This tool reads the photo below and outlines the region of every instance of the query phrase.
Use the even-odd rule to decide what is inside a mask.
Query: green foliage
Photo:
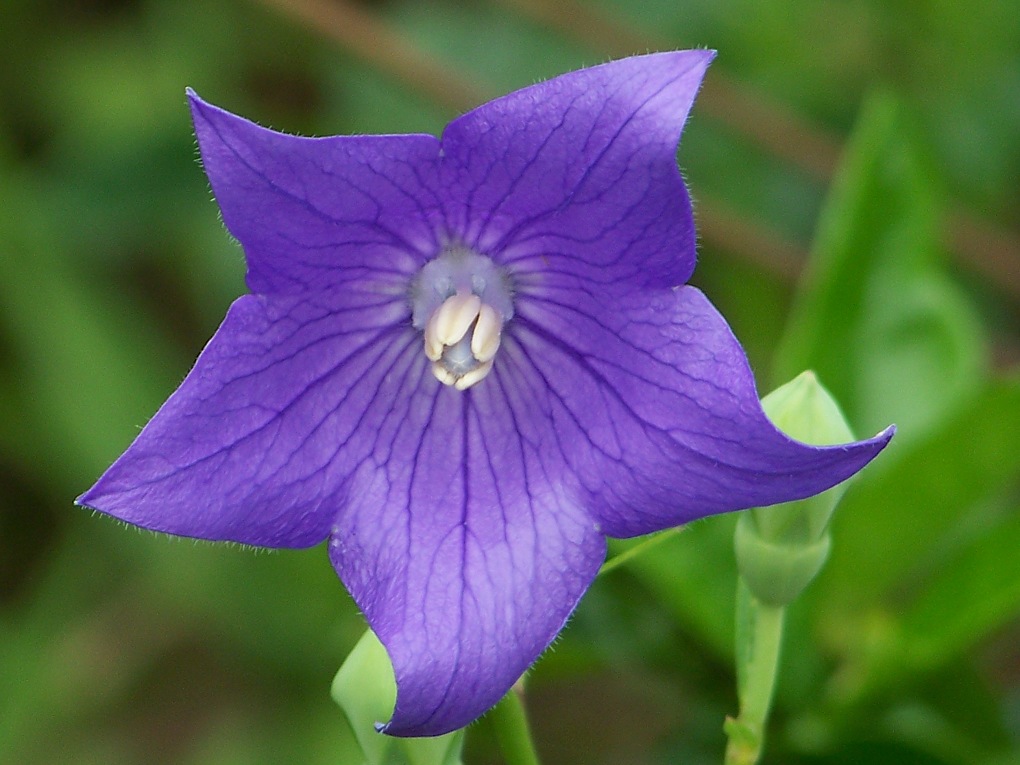
[[[888,95],[874,98],[864,107],[863,117],[846,151],[845,160],[823,214],[807,272],[777,359],[778,377],[786,380],[804,369],[814,369],[831,390],[862,434],[870,434],[895,421],[900,425],[899,444],[913,439],[973,391],[981,375],[983,338],[972,309],[942,270],[937,210],[929,173],[906,126],[902,108]]]
[[[989,522],[1008,498],[1001,496],[1016,482],[1020,469],[1016,455],[1020,453],[1020,379],[1015,376],[987,381],[985,389],[960,409],[946,416],[926,439],[901,452],[860,481],[847,496],[837,517],[832,564],[823,583],[828,599],[862,603],[892,593],[897,584],[926,565],[933,569],[939,562],[929,557],[943,538],[950,545],[953,535],[963,536]]]
[[[347,657],[334,678],[331,691],[332,698],[341,708],[361,749],[365,765],[460,765],[460,753],[464,736],[463,730],[433,738],[417,739],[397,739],[380,734],[374,726],[389,719],[396,700],[397,688],[392,667],[383,645],[372,631],[368,629]]]

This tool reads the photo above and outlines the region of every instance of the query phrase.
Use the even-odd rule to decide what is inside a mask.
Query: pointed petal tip
[[[94,485],[79,495],[73,500],[73,504],[78,507],[86,508],[95,512],[101,510],[96,506],[97,494],[97,484]]]
[[[684,60],[687,64],[687,71],[701,70],[702,74],[717,56],[717,51],[713,49],[701,48],[679,50],[649,55],[655,56],[659,56],[673,60]]]
[[[185,90],[185,95],[193,115],[196,111],[196,110],[210,106],[205,100],[200,97],[194,89],[189,86]]]
[[[897,429],[895,425],[890,425],[870,438],[864,439],[833,447],[810,447],[817,449],[841,449],[846,456],[847,462],[843,464],[851,469],[842,480],[847,480],[871,464],[887,447],[895,434]]]
[[[690,49],[668,50],[645,53],[614,60],[621,61],[633,58],[636,59],[640,58],[685,59],[691,61],[692,65],[701,64],[708,65],[716,57],[717,53],[716,49],[702,48],[688,48]]]
[[[897,425],[891,424],[870,438],[859,441],[849,445],[852,446],[868,444],[878,447],[875,452],[876,455],[887,446],[897,431]]]
[[[888,446],[898,429],[895,424],[891,424],[867,441],[873,444],[877,447],[874,452],[873,457],[876,456]]]
[[[841,452],[848,455],[853,454],[858,455],[858,459],[864,459],[854,471],[854,473],[862,469],[877,457],[889,444],[898,429],[895,425],[890,425],[873,436],[841,444],[821,445],[805,443],[789,437],[792,442],[801,444],[811,450],[827,451],[833,454]]]
[[[681,77],[686,78],[696,74],[698,82],[703,78],[709,66],[717,55],[717,51],[710,49],[697,48],[689,49],[655,52],[611,60],[602,65],[606,67],[626,66],[635,64],[641,59],[651,68],[657,68],[666,78]],[[582,73],[589,70],[577,70]],[[595,69],[600,67],[591,67]]]
[[[374,723],[375,730],[381,734],[396,738],[428,738],[442,736],[469,725],[473,720],[468,720],[462,724],[437,726],[428,724],[413,725],[409,726],[401,725],[398,717],[395,713],[393,718],[385,723]]]
[[[207,113],[211,111],[223,111],[203,99],[189,86],[186,90],[186,96],[193,121],[197,123],[200,117],[208,121]]]
[[[681,51],[689,57],[695,59],[704,67],[707,67],[716,57],[718,53],[715,49],[705,48],[697,48],[684,51]]]
[[[189,108],[197,133],[201,128],[201,123],[206,123],[211,126],[217,123],[246,124],[262,129],[257,123],[235,114],[221,107],[207,101],[195,92],[192,88],[188,87],[185,92]],[[203,136],[199,134],[200,141]]]
[[[75,505],[89,510],[96,513],[101,513],[112,515],[116,512],[114,508],[116,491],[111,491],[107,480],[110,469],[109,467],[89,488],[77,496],[74,500]]]
[[[696,49],[685,51],[692,61],[687,71],[692,73],[696,71],[698,80],[697,91],[703,86],[705,77],[709,67],[717,56],[717,52],[713,49]]]

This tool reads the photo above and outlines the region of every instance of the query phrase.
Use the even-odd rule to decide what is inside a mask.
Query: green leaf
[[[656,597],[675,620],[694,633],[728,663],[733,657],[733,645],[736,568],[733,551],[733,539],[736,515],[729,514],[702,520],[684,527],[682,532],[646,549],[625,564],[628,572],[643,584]],[[616,554],[640,542],[610,540],[611,548]]]
[[[1020,508],[999,523],[992,526],[960,551],[948,562],[940,566],[940,571],[904,616],[901,629],[901,652],[904,661],[919,669],[927,669],[939,666],[1010,621],[1020,613]]]
[[[847,493],[833,523],[833,546],[829,563],[819,578],[818,589],[824,592],[819,605],[825,609],[861,606],[881,597],[917,567],[926,554],[958,524],[979,500],[990,497],[1020,475],[1020,465],[1013,455],[1020,454],[1020,374],[994,382],[927,437],[899,451],[898,458],[863,475]]]
[[[939,572],[929,577],[924,589],[907,606],[876,615],[885,622],[879,630],[867,630],[865,621],[843,623],[849,631],[849,658],[840,683],[836,684],[843,708],[874,709],[876,700],[887,696],[898,711],[885,719],[902,737],[928,741],[943,747],[977,755],[980,747],[1006,747],[1009,737],[995,713],[995,699],[966,661],[964,652],[1020,615],[1020,514],[1014,511],[990,525],[945,561],[932,564]],[[919,688],[926,698],[904,703],[904,689],[918,685],[917,678],[924,678]]]
[[[71,494],[84,488],[154,411],[177,377],[164,337],[129,303],[81,271],[53,236],[45,205],[24,185],[0,211],[0,238],[18,256],[6,259],[0,286],[0,324],[13,345],[17,383],[13,388],[0,385],[0,393],[5,399],[0,410],[14,410],[16,417],[0,422],[0,450],[28,473],[48,466],[55,451],[62,453],[64,470],[44,474],[47,482],[59,481],[59,490]]]
[[[776,379],[785,380],[805,369],[814,369],[844,407],[857,433],[874,433],[894,421],[900,425],[899,444],[917,437],[972,393],[984,367],[984,345],[978,320],[957,287],[943,275],[939,248],[937,206],[929,172],[919,154],[900,107],[890,96],[877,96],[866,104],[820,221],[811,259],[776,360]]]

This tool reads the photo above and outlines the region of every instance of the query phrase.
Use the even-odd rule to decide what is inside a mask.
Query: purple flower
[[[249,293],[236,301],[187,378],[126,451],[78,502],[133,524],[173,534],[271,547],[308,547],[327,539],[332,564],[391,655],[398,683],[397,705],[385,732],[403,736],[439,734],[465,725],[497,701],[557,635],[604,560],[606,535],[630,538],[715,513],[803,498],[854,474],[884,447],[892,433],[845,446],[812,448],[786,438],[763,415],[745,355],[724,321],[699,291],[684,285],[695,265],[695,235],[690,202],[674,158],[681,130],[712,53],[690,50],[630,58],[562,76],[497,99],[453,121],[442,134],[300,138],[269,131],[190,96],[203,163],[228,228],[245,249]]]

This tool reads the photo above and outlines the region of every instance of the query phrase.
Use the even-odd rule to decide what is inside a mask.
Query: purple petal
[[[518,382],[542,407],[534,416],[551,418],[559,447],[582,488],[582,502],[609,536],[627,537],[673,526],[710,514],[789,501],[815,494],[849,477],[874,458],[892,436],[892,428],[870,440],[834,447],[812,447],[793,441],[775,428],[762,411],[746,356],[723,319],[698,290],[684,286],[675,290],[635,294],[629,301],[607,302],[575,294],[572,302],[559,302],[554,294],[519,296],[512,340],[504,344],[501,377],[514,366]]]
[[[436,249],[438,204],[435,193],[439,141],[433,136],[421,135],[308,138],[289,136],[266,129],[209,104],[190,93],[191,106],[203,162],[228,230],[243,244],[248,265],[247,285],[255,293],[328,290],[362,275],[361,267],[378,270],[380,261],[405,281]]]
[[[271,299],[250,295],[239,298],[187,377],[125,452],[78,502],[144,528],[212,540],[228,540],[271,547],[311,546],[325,539],[339,508],[348,498],[350,475],[347,467],[373,447],[362,423],[379,417],[379,408],[392,407],[393,398],[384,398],[389,386],[386,379],[420,356],[420,338],[402,321],[407,310],[402,301],[365,297],[359,307],[348,294],[343,308],[321,303],[311,296]]]
[[[521,436],[518,430],[516,394],[489,382],[463,394],[441,385],[425,373],[426,380],[409,377],[404,397],[418,403],[396,411],[390,460],[359,465],[347,505],[339,518],[329,547],[334,566],[389,652],[396,673],[398,692],[395,711],[384,731],[394,736],[437,735],[466,725],[499,700],[558,633],[605,558],[605,542],[592,519],[580,509],[565,483],[559,453],[545,454],[546,443]],[[533,434],[547,441],[549,428],[538,427]]]
[[[436,735],[468,724],[498,700],[557,635],[604,560],[606,540],[576,500],[577,491],[547,423],[534,419],[522,394],[494,379],[464,394],[442,385],[429,372],[419,333],[409,327],[403,301],[334,305],[322,296],[298,298],[247,296],[238,300],[190,374],[125,453],[78,502],[137,525],[179,535],[276,547],[311,546],[331,534],[330,554],[337,571],[391,655],[398,681],[398,703],[386,732],[395,735]]]
[[[448,227],[480,252],[489,253],[514,270],[541,272],[546,278],[579,276],[609,284],[667,287],[685,282],[695,267],[695,238],[689,199],[676,163],[676,150],[683,125],[713,52],[682,51],[629,58],[567,74],[492,101],[452,122],[443,135],[443,180],[450,196],[446,206]]]

